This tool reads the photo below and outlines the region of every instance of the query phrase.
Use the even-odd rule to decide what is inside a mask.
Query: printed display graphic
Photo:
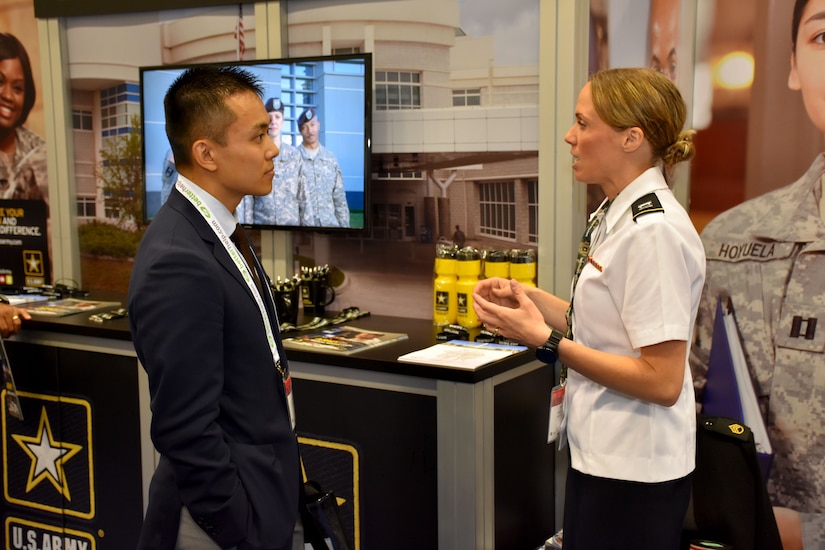
[[[324,490],[334,492],[337,499],[341,521],[354,550],[360,550],[360,479],[359,454],[356,448],[348,444],[302,436],[298,438],[305,479],[318,482]]]
[[[95,517],[91,408],[90,403],[85,400],[19,391],[21,406],[27,411],[26,420],[21,422],[8,416],[4,406],[2,410],[3,448],[3,489],[6,502],[54,514],[56,522],[63,515],[86,519]]]
[[[5,549],[38,550],[96,550],[95,539],[89,534],[59,526],[25,520],[20,518],[10,517],[5,520],[4,531],[6,543]]]
[[[0,206],[0,266],[0,284],[10,286],[41,286],[50,283],[47,228],[47,205],[44,201],[21,200],[3,200]]]

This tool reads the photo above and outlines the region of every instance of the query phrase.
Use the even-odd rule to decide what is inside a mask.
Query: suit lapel
[[[167,200],[167,204],[176,210],[191,223],[203,240],[211,245],[213,254],[216,259],[229,273],[246,291],[250,298],[254,300],[251,290],[249,289],[240,272],[221,243],[213,230],[208,223],[188,200],[175,188],[173,188]]]

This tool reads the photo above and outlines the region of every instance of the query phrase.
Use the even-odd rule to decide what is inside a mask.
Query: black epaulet
[[[658,212],[664,212],[664,209],[654,192],[637,199],[632,205],[632,217],[634,221],[640,216],[651,213]]]
[[[727,417],[699,414],[697,423],[699,428],[725,436],[741,440],[747,442],[752,438],[752,431],[746,426],[736,420]]]

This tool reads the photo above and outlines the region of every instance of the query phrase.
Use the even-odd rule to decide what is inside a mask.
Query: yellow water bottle
[[[434,304],[433,321],[435,326],[442,326],[455,323],[457,316],[457,302],[456,287],[457,283],[456,270],[456,249],[452,246],[439,245],[436,251],[434,289]]]
[[[536,286],[536,258],[535,251],[531,250],[523,250],[515,249],[510,252],[510,277],[518,281],[525,286]]]
[[[470,247],[464,247],[458,251],[456,259],[456,271],[458,278],[456,289],[457,299],[457,323],[466,328],[473,328],[479,326],[480,322],[473,307],[472,293],[481,273],[481,256],[477,249]]]
[[[499,277],[501,278],[508,279],[510,275],[510,264],[508,251],[502,250],[493,250],[488,252],[484,260],[484,272],[485,278]]]

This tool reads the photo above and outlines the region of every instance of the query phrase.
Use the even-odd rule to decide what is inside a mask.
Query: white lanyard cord
[[[280,358],[271,325],[261,296],[249,270],[255,266],[248,266],[235,245],[223,229],[217,219],[206,204],[202,201],[197,192],[186,185],[182,178],[177,178],[176,187],[182,194],[189,201],[208,223],[233,261],[253,295],[258,306],[264,325],[269,346],[276,366],[280,364]]]

